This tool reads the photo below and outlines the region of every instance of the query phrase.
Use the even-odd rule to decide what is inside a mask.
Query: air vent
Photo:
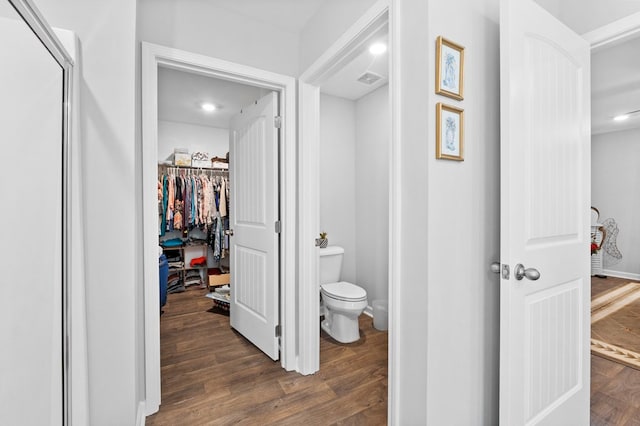
[[[371,85],[382,79],[382,76],[372,72],[368,71],[367,71],[358,78],[357,81],[362,83],[364,84]]]

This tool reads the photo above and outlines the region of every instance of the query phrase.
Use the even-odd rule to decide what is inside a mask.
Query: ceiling
[[[613,117],[632,111],[640,110],[640,37],[592,53],[591,72],[592,108],[592,133],[596,134],[640,127],[640,113],[632,115],[626,121],[620,122],[613,121]]]
[[[230,118],[243,108],[266,94],[267,90],[223,80],[200,74],[181,71],[166,67],[160,67],[158,75],[158,120],[170,121],[225,129],[229,127]],[[352,100],[356,100],[388,83],[388,52],[375,56],[368,51],[370,45],[376,42],[387,42],[389,27],[385,26],[369,37],[368,42],[362,45],[355,53],[355,58],[322,84],[321,91],[326,94]],[[366,71],[374,73],[382,77],[379,81],[370,85],[356,81]],[[214,112],[206,113],[200,107],[203,102],[209,102],[222,107]]]
[[[170,68],[160,67],[158,74],[158,116],[159,120],[171,121],[227,129],[232,116],[240,112],[242,108],[252,103],[264,95],[268,91],[260,88],[235,83],[198,74],[175,70]],[[221,108],[211,113],[204,112],[200,106],[203,102],[209,102]]]
[[[372,55],[368,50],[371,44],[380,42],[386,45],[388,42],[388,27],[386,24],[384,27],[372,35],[365,44],[360,47],[360,51],[354,59],[339,70],[325,82],[321,86],[322,93],[355,101],[369,93],[388,83],[389,70],[388,51],[379,55]],[[357,80],[366,72],[372,73],[382,77],[373,84],[366,84]]]
[[[216,0],[216,6],[250,18],[257,21],[269,24],[282,30],[297,34],[299,34],[306,25],[310,18],[314,16],[322,5],[327,0],[240,0]]]
[[[536,0],[536,2],[546,9],[572,29],[579,34],[584,34],[632,14],[640,12],[640,1],[636,0]]]

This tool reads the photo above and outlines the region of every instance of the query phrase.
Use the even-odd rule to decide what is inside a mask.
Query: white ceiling
[[[592,133],[595,134],[640,127],[640,113],[632,115],[628,120],[621,122],[614,122],[612,117],[632,111],[640,110],[640,38],[636,38],[614,46],[592,53],[591,73],[592,107]]]
[[[267,90],[235,83],[199,74],[186,72],[160,66],[158,76],[158,118],[162,120],[227,129],[231,118],[243,108],[266,94]],[[375,57],[367,50],[373,42],[387,42],[389,29],[385,26],[370,37],[368,41],[360,47],[356,57],[322,85],[321,90],[324,93],[352,100],[356,100],[388,83],[388,52]],[[371,85],[367,85],[356,80],[366,71],[373,72],[383,77],[379,81]],[[223,108],[212,113],[206,113],[199,107],[204,101],[223,106]]]
[[[579,34],[583,34],[635,13],[640,12],[640,1],[636,0],[535,0],[542,6]]]
[[[297,34],[304,28],[311,17],[315,15],[325,0],[231,0],[215,0],[217,6],[248,17],[254,20],[269,24],[279,29]]]
[[[158,116],[159,120],[171,121],[227,129],[232,116],[238,113],[241,109],[257,100],[267,92],[265,89],[239,84],[198,74],[160,67],[158,75]],[[199,106],[204,102],[210,102],[223,108],[211,113],[204,112]]]
[[[372,35],[366,43],[360,47],[360,52],[354,59],[339,70],[325,82],[321,86],[322,93],[351,100],[357,100],[380,87],[388,83],[389,70],[388,51],[382,54],[375,56],[368,51],[370,45],[379,42],[388,43],[388,26],[385,25],[382,29]],[[371,85],[360,82],[357,79],[366,72],[370,72],[383,77]]]

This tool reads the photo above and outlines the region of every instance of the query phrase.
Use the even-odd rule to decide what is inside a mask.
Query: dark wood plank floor
[[[319,373],[309,376],[284,371],[278,362],[274,362],[229,327],[229,318],[222,310],[212,309],[212,300],[203,297],[207,290],[189,289],[186,293],[170,294],[161,319],[162,404],[159,412],[147,418],[147,425],[223,425],[236,424],[259,425],[385,425],[387,418],[387,333],[375,330],[370,317],[362,315],[360,319],[361,340],[347,346],[334,341],[321,332],[321,364]]]
[[[591,425],[604,426],[640,426],[640,371],[597,356],[591,355]],[[609,277],[605,279],[592,277],[592,297],[616,287],[627,283],[632,280]]]
[[[387,417],[387,333],[373,329],[371,317],[361,316],[360,327],[363,338],[355,344],[343,345],[332,340],[323,332],[321,336],[321,370],[313,376],[304,376],[283,370],[278,362],[273,362],[230,328],[228,316],[219,310],[212,310],[212,301],[203,297],[205,290],[192,289],[183,294],[170,294],[161,322],[162,404],[159,412],[147,418],[147,425],[224,425],[228,424],[329,425],[385,425]],[[591,356],[591,425],[605,426],[640,426],[640,371],[596,356]],[[630,281],[625,279],[612,278],[602,279],[593,277],[592,282],[592,296]]]

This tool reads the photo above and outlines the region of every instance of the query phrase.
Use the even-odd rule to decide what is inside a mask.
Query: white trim
[[[603,269],[601,274],[609,277],[613,277],[633,280],[636,281],[640,281],[640,274],[618,271],[607,269]]]
[[[282,328],[280,360],[282,367],[288,370],[297,370],[296,347],[296,258],[296,179],[296,83],[294,78],[243,65],[163,46],[142,42],[142,98],[143,232],[144,294],[145,316],[145,360],[146,414],[150,415],[160,408],[160,367],[158,262],[157,235],[157,195],[156,188],[157,162],[157,68],[161,66],[200,74],[277,91],[281,93],[282,141],[280,172],[281,186],[281,220],[282,224],[280,266],[281,270],[280,315],[280,324]]]
[[[389,4],[388,0],[380,0],[370,8],[335,42],[299,77],[300,81],[317,86],[321,86],[325,81],[344,65],[348,63],[358,55],[358,49],[367,38],[371,35],[387,24]]]
[[[363,312],[363,313],[371,318],[373,318],[373,307],[370,305],[368,305]]]
[[[299,353],[300,373],[305,374],[313,374],[319,370],[319,328],[318,319],[320,315],[319,308],[319,250],[315,245],[315,239],[319,231],[319,105],[320,93],[318,87],[299,81],[299,88],[299,166],[299,186],[298,197],[299,213],[298,217],[299,223],[298,253],[299,261],[298,269],[299,273],[298,280],[300,284],[298,304],[301,312],[299,326],[298,336],[300,347]]]
[[[136,426],[145,426],[146,419],[145,410],[145,403],[144,401],[140,401],[138,405],[136,416]]]
[[[319,230],[319,167],[317,163],[319,148],[319,86],[345,63],[352,59],[356,51],[369,36],[388,23],[392,48],[390,53],[391,63],[389,88],[391,109],[391,137],[389,231],[389,300],[390,304],[389,351],[389,389],[388,408],[390,425],[399,423],[396,411],[397,403],[396,363],[398,343],[393,327],[398,323],[394,319],[398,311],[396,304],[400,271],[398,260],[400,244],[399,219],[400,183],[399,179],[400,143],[397,121],[399,117],[398,80],[398,70],[393,59],[398,54],[393,50],[398,48],[397,23],[389,1],[379,0],[300,76],[299,119],[300,132],[299,173],[300,214],[299,265],[300,296],[299,305],[304,315],[300,322],[300,364],[305,366],[305,375],[319,370],[318,283],[318,255],[314,245],[314,239]],[[393,0],[393,8],[397,8],[398,0]]]
[[[401,221],[402,191],[402,162],[402,130],[400,126],[402,113],[401,90],[402,85],[400,61],[395,58],[401,57],[400,14],[401,0],[392,0],[389,10],[390,68],[389,87],[391,111],[391,142],[389,179],[389,235],[390,255],[388,268],[389,280],[388,359],[388,412],[387,416],[389,425],[400,425],[400,414],[398,410],[400,394],[399,371],[398,359],[401,359],[400,350],[400,334],[398,328],[400,321],[400,300],[402,276],[402,256],[401,245],[402,225]]]
[[[582,35],[582,37],[590,43],[592,50],[597,49],[611,43],[624,40],[636,36],[640,35],[640,12],[638,12],[591,31]]]

